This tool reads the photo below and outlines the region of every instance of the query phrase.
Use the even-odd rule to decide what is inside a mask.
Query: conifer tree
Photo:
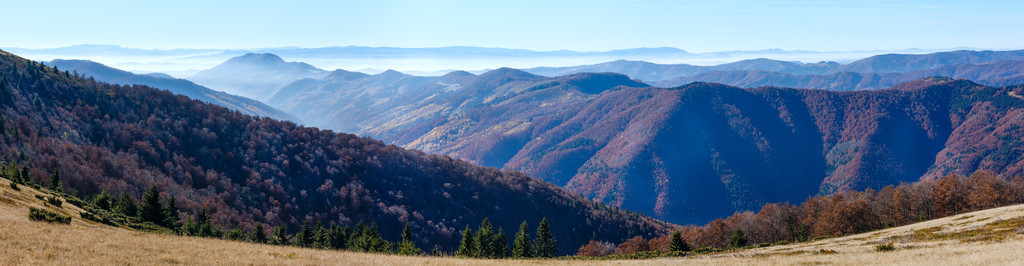
[[[513,245],[512,253],[512,257],[517,258],[526,258],[533,257],[533,251],[532,244],[530,240],[528,223],[524,221],[520,224],[520,228],[516,235]]]
[[[494,258],[504,258],[508,257],[509,250],[506,236],[504,232],[503,228],[499,228],[498,232],[494,239],[493,239],[492,243],[494,254]]]
[[[21,177],[20,173],[18,169],[14,163],[10,163],[6,168],[4,172],[5,176],[6,176],[14,183],[22,184],[24,181]]]
[[[481,225],[476,233],[475,242],[477,247],[475,257],[486,258],[490,258],[494,257],[495,253],[493,243],[494,233],[493,228],[488,218],[485,217],[481,223]]]
[[[397,253],[401,255],[418,255],[423,252],[419,248],[414,245],[416,244],[412,241],[412,237],[411,228],[407,222],[403,228],[402,235],[402,240],[399,244]]]
[[[180,227],[180,223],[179,209],[176,203],[176,198],[172,195],[167,201],[163,210],[164,214],[164,226],[170,229],[177,231]]]
[[[327,249],[331,248],[330,235],[329,229],[324,227],[319,220],[313,230],[313,247],[320,249]]]
[[[300,232],[295,235],[296,240],[295,241],[295,245],[302,247],[309,247],[312,245],[313,237],[312,227],[308,219],[303,224],[301,228]]]
[[[266,233],[263,228],[263,226],[261,222],[256,222],[251,233],[249,237],[250,241],[257,243],[266,243],[267,241],[267,237]]]
[[[468,224],[462,233],[462,239],[459,247],[456,252],[456,256],[469,257],[474,257],[477,252],[477,246],[475,242],[475,237],[472,230],[470,228]]]
[[[49,187],[48,188],[53,191],[58,192],[63,192],[61,183],[60,179],[60,175],[59,171],[55,169],[51,174],[51,178]]]
[[[730,239],[728,248],[739,248],[747,246],[748,242],[747,238],[745,234],[741,229],[737,228],[734,232],[734,233]]]
[[[691,248],[685,241],[682,237],[681,232],[677,231],[673,233],[670,246],[670,251],[683,251],[683,252],[692,250],[691,249]]]
[[[351,230],[348,226],[343,227],[333,224],[331,227],[331,232],[330,236],[331,240],[331,249],[346,249],[348,246],[348,242]]]
[[[22,182],[27,185],[31,185],[30,186],[34,183],[33,178],[32,178],[27,165],[23,165],[21,169],[20,174],[19,172],[21,182]]]
[[[347,249],[352,250],[358,250],[359,246],[357,242],[362,238],[362,235],[366,229],[365,225],[362,221],[358,222],[349,236],[349,240],[347,242]]]
[[[133,198],[125,191],[120,199],[114,211],[128,217],[137,217],[138,213],[136,204]]]
[[[193,236],[201,236],[200,230],[197,224],[192,218],[193,217],[188,217],[187,221],[185,223],[182,228],[182,233],[186,235]]]
[[[555,246],[555,240],[553,235],[550,231],[550,226],[544,217],[538,226],[536,239],[534,241],[535,255],[538,257],[547,258],[551,258],[555,256],[557,252],[557,248]]]
[[[407,223],[405,223],[402,233],[402,241],[412,241],[412,234],[410,225]]]
[[[233,228],[227,233],[226,238],[230,240],[239,241],[240,241],[244,240],[244,236],[239,228]]]
[[[274,237],[271,244],[280,245],[290,245],[290,236],[287,235],[287,224],[282,223],[282,224],[274,228]]]
[[[108,211],[112,210],[113,202],[113,196],[108,193],[106,189],[103,189],[93,200],[94,205],[99,208]]]
[[[155,184],[144,194],[140,212],[140,217],[143,222],[150,222],[157,225],[166,225],[165,211],[160,201],[159,192]]]

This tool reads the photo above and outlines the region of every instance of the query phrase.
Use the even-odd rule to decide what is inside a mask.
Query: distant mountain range
[[[841,72],[822,75],[795,75],[784,73],[757,70],[737,71],[718,71],[710,72],[651,83],[663,87],[674,87],[696,82],[715,82],[740,87],[753,88],[767,86],[832,90],[841,91],[882,89],[894,86],[900,83],[922,78],[936,76],[943,76],[961,79],[967,79],[991,86],[1003,86],[1024,84],[1024,60],[1015,60],[976,64],[963,64],[943,66],[936,68],[912,71],[908,72],[874,73]]]
[[[374,224],[388,240],[400,239],[401,228],[409,225],[420,247],[451,252],[458,244],[460,230],[488,218],[496,229],[512,236],[523,220],[533,225],[547,217],[560,255],[569,254],[590,240],[620,242],[635,235],[651,237],[668,233],[678,227],[649,217],[595,203],[549,183],[515,172],[478,166],[453,158],[404,149],[368,138],[299,126],[293,123],[247,115],[145,86],[122,86],[93,81],[0,51],[0,157],[7,163],[21,164],[35,180],[48,180],[51,173],[57,172],[67,194],[90,199],[104,190],[137,198],[152,185],[174,197],[186,218],[202,211],[218,225],[250,229],[254,222],[286,226],[293,235],[307,220],[315,223]]]
[[[233,58],[211,69],[202,71],[192,75],[188,79],[202,85],[229,93],[251,98],[262,101],[266,101],[277,92],[277,90],[297,80],[305,78],[317,78],[325,76],[327,72],[305,63],[295,62],[286,62],[278,56],[271,54],[260,54],[251,53]]]
[[[801,202],[806,196],[872,188],[944,175],[982,170],[1011,174],[1024,172],[1022,152],[1013,147],[1020,147],[1019,139],[1012,139],[1024,121],[1017,116],[1024,102],[1008,94],[1012,88],[991,88],[965,81],[937,78],[918,80],[888,90],[848,92],[770,88],[748,89],[698,82],[675,88],[656,88],[618,73],[581,73],[551,78],[505,67],[478,75],[457,71],[441,77],[418,77],[391,71],[375,75],[339,71],[324,79],[302,79],[282,89],[269,103],[323,127],[366,135],[408,148],[449,155],[485,165],[521,171],[597,200],[651,214],[676,223],[698,223],[772,202]],[[989,73],[984,64],[950,66],[956,73]]]
[[[671,86],[681,85],[693,81],[706,81],[713,82],[730,81],[722,83],[752,87],[769,86],[787,76],[825,75],[846,73],[875,74],[902,73],[920,71],[956,65],[962,65],[992,63],[1002,61],[1011,61],[1024,60],[1024,50],[1004,51],[962,51],[941,52],[928,54],[887,54],[873,56],[846,64],[841,64],[834,62],[806,63],[784,61],[759,58],[712,66],[700,66],[684,64],[664,65],[645,62],[622,60],[598,64],[567,67],[544,67],[525,69],[525,71],[539,75],[556,76],[587,72],[610,72],[621,73],[640,80]],[[761,73],[766,76],[763,80],[739,85],[735,83],[737,73]],[[921,76],[900,81],[903,82],[922,77]],[[680,80],[676,82],[665,82],[672,79]],[[719,77],[723,75],[732,77]]]
[[[568,68],[498,69],[477,74],[457,70],[442,76],[414,76],[391,70],[373,75],[345,70],[326,71],[266,54],[249,54],[227,61],[205,75],[209,80],[241,91],[252,87],[270,105],[295,115],[311,126],[365,135],[407,148],[456,157],[487,166],[520,171],[600,201],[640,211],[677,223],[699,223],[771,202],[799,202],[811,195],[872,188],[951,173],[965,173],[980,169],[1010,174],[1021,173],[1019,143],[1008,136],[1018,133],[1019,92],[1010,93],[1015,87],[990,87],[961,80],[928,77],[939,75],[973,79],[991,86],[1021,84],[1021,51],[957,51],[922,55],[884,55],[844,64],[829,62],[810,64],[764,59],[747,60],[715,66],[662,65],[636,61],[619,61]],[[636,77],[662,78],[680,75],[684,77],[648,82]],[[260,72],[243,79],[231,73]],[[757,89],[746,89],[703,81],[707,80]],[[850,72],[852,71],[908,70],[901,72]],[[802,87],[827,90],[786,89],[775,87]],[[834,92],[828,90],[867,90],[874,91]]]
[[[311,48],[288,47],[241,49],[175,49],[167,50],[130,48],[111,45],[76,45],[67,47],[34,49],[8,48],[4,49],[38,61],[46,61],[56,59],[81,59],[99,62],[106,65],[139,73],[162,72],[178,77],[186,77],[201,69],[208,69],[231,58],[251,53],[271,53],[291,61],[305,62],[323,69],[344,69],[376,73],[389,69],[398,69],[408,73],[445,73],[438,71],[455,69],[470,70],[494,69],[502,67],[530,68],[540,66],[584,65],[617,60],[638,60],[663,63],[683,63],[699,65],[718,64],[758,58],[771,58],[787,61],[815,62],[824,61],[847,62],[883,53],[921,53],[947,51],[951,49],[927,50],[920,49],[824,52],[772,49],[753,51],[726,51],[694,53],[675,48],[641,48],[604,51],[572,51],[568,50],[542,51],[515,49],[458,46],[452,47],[417,48],[346,46]]]
[[[300,120],[285,112],[273,108],[259,101],[209,89],[184,79],[176,79],[165,74],[153,74],[141,75],[113,68],[87,60],[64,60],[58,59],[46,63],[59,69],[78,73],[87,77],[92,77],[99,81],[116,84],[137,85],[144,85],[165,90],[197,100],[226,107],[245,114],[268,117],[275,119],[300,122]]]

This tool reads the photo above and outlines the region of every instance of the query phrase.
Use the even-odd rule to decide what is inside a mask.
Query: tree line
[[[753,245],[781,244],[806,241],[818,238],[835,237],[893,227],[985,209],[1024,203],[1024,176],[1001,177],[989,172],[979,171],[969,176],[950,174],[936,180],[928,180],[885,187],[880,190],[838,193],[834,195],[810,197],[802,204],[776,203],[765,204],[758,212],[748,211],[736,213],[724,219],[716,219],[702,226],[688,226],[671,234],[648,239],[638,236],[629,239],[617,245],[606,242],[592,241],[580,247],[576,254],[582,256],[602,256],[650,251],[670,252],[688,249],[675,247],[694,247],[706,250],[736,248]]]

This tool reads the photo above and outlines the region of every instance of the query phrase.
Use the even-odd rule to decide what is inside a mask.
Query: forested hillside
[[[350,224],[358,222],[378,223],[386,239],[397,239],[402,224],[410,224],[421,247],[451,250],[457,243],[459,230],[488,218],[508,235],[524,220],[532,224],[547,216],[561,253],[568,253],[591,238],[619,241],[635,234],[659,234],[673,226],[643,216],[594,203],[558,187],[520,173],[476,166],[447,156],[431,155],[390,145],[371,139],[305,127],[266,118],[258,118],[144,86],[119,86],[91,81],[0,51],[0,143],[0,155],[9,163],[25,166],[25,172],[39,184],[56,172],[66,192],[87,199],[105,190],[117,196],[124,193],[137,199],[152,184],[167,194],[175,196],[185,216],[204,209],[214,222],[223,226],[248,228],[257,220],[269,224],[287,224],[293,229],[306,220]]]
[[[341,75],[325,79],[309,79],[294,83],[283,91],[296,92],[271,102],[286,110],[297,110],[300,117],[319,117],[314,123],[367,135],[404,147],[448,155],[484,165],[525,172],[595,200],[651,214],[675,223],[703,223],[738,211],[751,210],[770,202],[802,202],[806,197],[883,186],[981,170],[1011,174],[1021,173],[1024,155],[1019,138],[1023,102],[1009,93],[1013,88],[989,87],[964,80],[928,78],[901,84],[894,89],[848,92],[767,87],[746,89],[712,83],[694,83],[672,88],[655,88],[615,73],[585,73],[549,78],[505,68],[476,75],[457,71],[441,77],[416,77],[391,71],[376,75]],[[954,72],[980,77],[998,77],[989,71],[953,66]],[[983,64],[981,68],[995,69],[1007,62]]]

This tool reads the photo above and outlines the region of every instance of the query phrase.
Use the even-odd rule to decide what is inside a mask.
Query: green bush
[[[57,207],[62,208],[62,206],[63,202],[58,198],[54,196],[49,196],[51,197],[47,197],[46,200],[48,203]]]
[[[87,208],[85,207],[90,204],[74,196],[65,196],[65,201],[80,208]]]
[[[882,244],[878,245],[875,247],[876,251],[881,252],[883,252],[892,251],[896,249],[894,245],[895,244],[889,243],[885,244]]]
[[[34,195],[34,197],[42,201],[46,202],[46,198],[44,196],[40,195]]]
[[[101,215],[97,215],[90,212],[80,212],[80,216],[84,219],[91,221],[97,222],[113,226],[117,226],[116,223],[115,223],[105,216]]]
[[[29,218],[34,221],[44,221],[52,223],[70,224],[71,220],[71,217],[52,212],[46,210],[30,207]]]
[[[10,186],[11,188],[16,191],[20,191],[20,189],[18,185],[16,183],[12,182],[11,181]]]
[[[825,236],[819,236],[812,239],[811,241],[815,241],[827,239],[834,238],[834,236],[827,235]]]

